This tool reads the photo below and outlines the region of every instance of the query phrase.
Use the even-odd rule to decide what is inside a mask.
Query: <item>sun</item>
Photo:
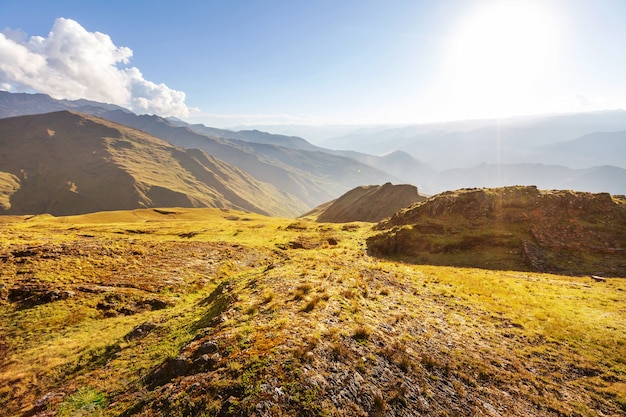
[[[543,3],[531,1],[503,1],[490,2],[468,14],[461,24],[452,44],[447,72],[449,85],[454,89],[455,105],[459,107],[469,107],[478,116],[513,114],[527,111],[526,107],[531,107],[535,97],[541,93],[553,65],[557,38],[557,29],[556,20]]]

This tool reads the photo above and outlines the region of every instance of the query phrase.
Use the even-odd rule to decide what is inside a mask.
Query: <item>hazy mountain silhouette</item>
[[[574,169],[561,166],[537,164],[481,164],[472,168],[447,170],[440,173],[436,180],[437,185],[443,189],[452,190],[463,188],[480,187],[498,187],[514,185],[534,185],[543,189],[568,189],[592,192],[607,192],[613,194],[626,194],[626,169],[610,166],[601,166],[583,169]]]
[[[573,140],[547,145],[539,149],[531,158],[538,162],[547,163],[550,161],[558,160],[567,161],[568,166],[576,168],[583,168],[596,165],[614,165],[622,168],[626,168],[626,130],[614,132],[600,132],[588,134]]]
[[[568,150],[567,143],[586,135],[599,132],[614,132],[626,130],[626,111],[616,110],[576,114],[515,118],[499,120],[485,120],[431,124],[359,131],[349,135],[324,141],[323,145],[335,148],[348,149],[379,154],[384,154],[397,150],[402,150],[440,170],[471,167],[481,163],[528,163],[539,162],[552,165],[571,166],[568,159],[569,153],[575,153],[575,146]],[[536,160],[537,153],[545,150],[545,146],[561,143],[559,151],[567,150],[566,154],[558,153],[544,154],[541,162]],[[597,152],[603,155],[612,155],[613,149],[599,146]],[[586,167],[604,164],[597,162]]]

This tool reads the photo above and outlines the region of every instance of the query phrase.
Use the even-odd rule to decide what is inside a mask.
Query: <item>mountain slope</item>
[[[350,189],[365,183],[398,182],[393,176],[347,157],[331,155],[323,152],[289,148],[275,145],[212,137],[199,134],[186,127],[176,127],[166,120],[157,116],[138,115],[115,111],[103,114],[104,118],[145,131],[155,136],[181,147],[202,149],[210,154],[247,172],[257,179],[274,185],[282,191],[294,195],[310,207],[335,198]]]
[[[241,171],[199,150],[185,150],[131,128],[92,116],[64,111],[39,115],[0,119],[0,173],[0,193],[6,213],[46,213],[61,215],[96,211],[168,206],[237,208],[266,214],[294,215],[304,208],[301,203],[277,191],[273,186],[257,181]]]
[[[400,182],[398,178],[371,166],[342,155],[334,155],[312,145],[303,139],[254,131],[235,132],[198,125],[191,125],[179,120],[169,120],[156,116],[138,116],[128,110],[106,104],[79,100],[55,100],[46,95],[1,93],[0,98],[0,117],[69,109],[96,115],[115,122],[141,130],[181,147],[202,149],[211,155],[239,168],[261,181],[273,184],[281,191],[296,197],[304,208],[302,212],[337,197],[348,190],[360,185],[369,183]]]
[[[426,199],[418,194],[418,189],[412,185],[394,185],[387,183],[383,185],[362,186],[351,190],[332,202],[324,204],[306,215],[306,217],[317,217],[317,222],[345,223],[358,221],[365,222],[378,222],[392,215],[401,209]]]
[[[624,277],[626,273],[626,198],[603,193],[597,194],[567,191],[542,191],[534,187],[505,187],[488,189],[466,189],[439,194],[399,212],[389,219],[378,224],[377,229],[385,231],[369,240],[369,248],[375,253],[397,257],[419,263],[498,269],[563,273],[580,275],[593,274]]]

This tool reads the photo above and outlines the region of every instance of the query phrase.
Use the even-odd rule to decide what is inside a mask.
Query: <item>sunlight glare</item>
[[[519,112],[528,111],[547,83],[554,61],[557,39],[556,23],[554,18],[541,3],[529,1],[501,1],[493,2],[469,15],[462,25],[455,38],[448,70],[450,85],[454,89],[455,105],[464,108],[470,106],[476,115],[500,113],[504,115]]]

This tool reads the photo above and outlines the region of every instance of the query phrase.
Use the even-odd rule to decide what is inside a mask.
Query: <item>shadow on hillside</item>
[[[575,250],[567,248],[557,248],[543,247],[534,242],[523,240],[510,234],[491,234],[479,236],[466,236],[453,242],[444,242],[420,234],[409,228],[384,231],[367,239],[367,253],[371,256],[404,263],[440,266],[473,268],[527,272],[546,273],[575,276],[587,276],[591,275],[615,277],[626,277],[626,263],[624,254],[603,251]]]

